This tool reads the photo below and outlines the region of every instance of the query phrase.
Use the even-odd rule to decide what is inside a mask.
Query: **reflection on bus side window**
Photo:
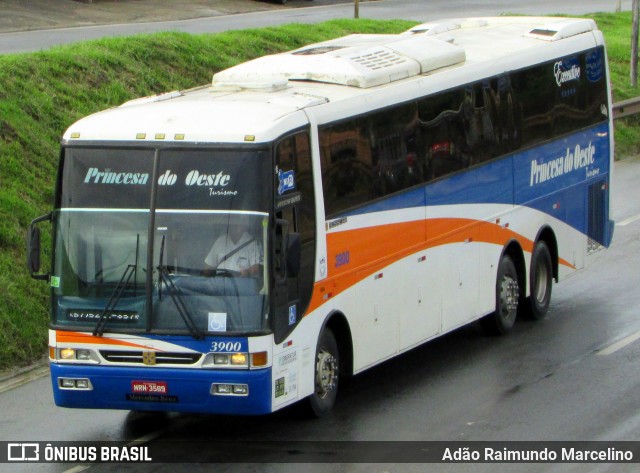
[[[461,171],[526,147],[533,146],[607,119],[601,105],[607,103],[605,81],[594,73],[581,75],[567,84],[557,84],[556,68],[578,66],[585,70],[603,54],[602,49],[594,49],[581,54],[501,75],[424,97],[412,103],[406,103],[321,127],[319,131],[326,214],[331,216],[378,198]]]

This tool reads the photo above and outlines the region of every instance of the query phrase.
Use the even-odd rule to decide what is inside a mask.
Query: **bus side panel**
[[[571,227],[576,232],[559,232],[556,236],[558,240],[561,275],[568,269],[579,269],[583,267],[587,250],[586,245],[589,240],[606,247],[610,245],[611,237],[609,215],[608,189],[610,165],[610,144],[608,123],[603,123],[592,128],[543,145],[538,148],[525,151],[514,156],[515,203],[536,210]],[[594,199],[593,193],[599,193],[600,198]]]

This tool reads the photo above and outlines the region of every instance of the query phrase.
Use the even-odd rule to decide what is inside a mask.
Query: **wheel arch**
[[[536,244],[541,241],[545,243],[548,248],[551,255],[552,265],[553,277],[556,283],[558,282],[559,278],[559,266],[558,262],[559,258],[557,240],[554,231],[548,226],[543,226],[539,231],[535,241],[535,245]]]

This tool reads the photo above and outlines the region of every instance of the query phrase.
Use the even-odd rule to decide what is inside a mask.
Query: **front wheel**
[[[549,308],[551,298],[553,274],[552,261],[550,252],[546,243],[540,241],[535,246],[532,254],[530,274],[530,296],[528,302],[528,315],[536,321],[545,317]]]
[[[317,417],[323,417],[331,411],[335,403],[338,389],[339,375],[339,355],[338,346],[333,332],[329,329],[325,328],[322,333],[319,340],[316,352],[314,376],[315,391],[309,398],[309,405],[312,413]]]
[[[486,330],[492,334],[503,335],[509,333],[513,328],[517,315],[520,298],[520,287],[518,283],[517,271],[512,259],[508,255],[504,255],[501,259],[499,264],[496,283],[496,308],[494,313],[489,315],[483,319],[483,324]]]

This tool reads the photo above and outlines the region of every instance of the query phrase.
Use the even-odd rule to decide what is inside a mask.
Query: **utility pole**
[[[354,0],[354,18],[359,18],[359,0]],[[635,1],[637,0],[633,0]]]
[[[633,21],[631,39],[631,62],[630,66],[631,84],[633,87],[637,87],[638,71],[638,49],[639,27],[639,0],[633,0],[632,5],[632,15]]]

